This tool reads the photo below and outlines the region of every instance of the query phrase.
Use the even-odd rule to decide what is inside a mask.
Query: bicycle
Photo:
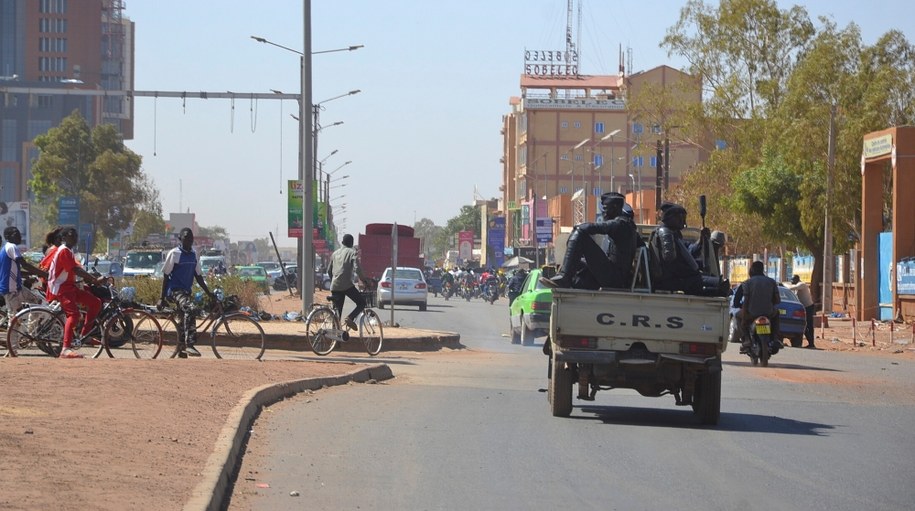
[[[132,288],[123,288],[119,294],[110,283],[106,286],[93,287],[93,294],[102,295],[104,303],[89,332],[85,335],[78,336],[72,341],[71,349],[79,349],[85,346],[98,347],[90,358],[98,358],[104,352],[111,358],[115,358],[115,353],[122,353],[128,349],[137,358],[155,359],[160,353],[163,341],[162,327],[153,315],[133,305]],[[18,356],[33,347],[46,354],[56,357],[62,352],[65,320],[65,314],[56,301],[46,305],[25,304],[10,322],[6,337],[6,345],[9,356]]]
[[[197,332],[210,332],[212,351],[217,359],[261,360],[265,350],[265,332],[257,321],[238,310],[238,297],[233,295],[222,297],[222,291],[218,289],[213,291],[217,298],[208,302],[205,307],[206,314],[201,318],[197,318]],[[167,321],[169,329],[165,330],[167,344],[175,344],[169,358],[175,358],[179,352],[177,320],[173,309],[164,309],[153,313]]]
[[[313,352],[321,356],[329,354],[336,346],[337,342],[346,342],[350,340],[350,335],[348,331],[340,328],[340,319],[332,305],[313,305],[306,319],[306,336],[310,343]],[[360,339],[364,344],[367,353],[371,356],[377,355],[381,350],[383,342],[383,326],[379,315],[373,309],[375,302],[375,290],[361,291],[361,293],[366,302],[366,307],[356,319]]]

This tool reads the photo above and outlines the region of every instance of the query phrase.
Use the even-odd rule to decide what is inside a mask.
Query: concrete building
[[[511,112],[503,117],[502,131],[504,143],[501,209],[506,217],[506,247],[534,249],[551,245],[578,223],[594,220],[599,213],[599,196],[611,190],[623,193],[636,211],[636,222],[654,224],[656,197],[679,183],[681,176],[705,157],[699,149],[678,139],[671,111],[701,102],[701,87],[692,76],[667,66],[658,67],[631,75],[592,76],[561,74],[525,73],[520,78],[521,95],[510,99]],[[632,98],[643,92],[650,92],[663,89],[669,98],[661,112],[630,108]],[[663,168],[659,179],[656,158],[659,149],[669,155],[669,168]],[[553,71],[564,66],[540,66]]]
[[[9,91],[0,96],[0,202],[28,201],[31,160],[37,158],[37,151],[32,142],[35,137],[46,132],[75,110],[79,110],[91,127],[104,123],[114,124],[127,140],[133,137],[133,120],[132,103],[125,97],[88,96],[67,93],[75,89],[110,90],[133,90],[134,24],[123,16],[124,7],[123,0],[0,0],[0,86]]]

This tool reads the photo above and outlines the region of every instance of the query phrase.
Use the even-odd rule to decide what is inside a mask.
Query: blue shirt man
[[[164,276],[160,298],[160,308],[165,306],[168,299],[176,303],[176,311],[179,335],[178,344],[179,358],[186,358],[190,356],[200,357],[200,353],[194,346],[196,339],[196,317],[198,312],[191,295],[191,288],[195,280],[211,299],[216,298],[206,285],[198,258],[192,247],[194,238],[193,233],[190,228],[184,228],[179,233],[178,237],[180,245],[169,251],[165,258],[163,269]]]

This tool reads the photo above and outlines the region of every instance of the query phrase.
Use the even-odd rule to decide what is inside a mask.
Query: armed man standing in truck
[[[609,192],[600,196],[603,209],[601,222],[580,224],[575,227],[567,242],[567,248],[561,269],[556,275],[549,279],[541,277],[540,282],[551,288],[575,288],[595,290],[601,288],[628,288],[632,281],[632,268],[637,248],[643,243],[633,222],[621,215],[625,205],[625,196],[615,192]],[[610,242],[606,254],[591,236],[595,234],[608,235]]]

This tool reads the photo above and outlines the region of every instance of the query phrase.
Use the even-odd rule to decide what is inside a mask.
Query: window
[[[559,194],[563,194],[568,193],[568,188],[564,186],[561,186],[559,190]]]
[[[41,33],[45,33],[50,32],[50,20],[46,18],[40,18],[39,21],[39,32]]]
[[[595,167],[601,167],[603,164],[603,159],[602,155],[598,154],[595,154],[593,164],[594,162]]]
[[[575,160],[578,161],[582,161],[583,159],[582,155],[581,154],[577,154],[576,156],[575,154]]]
[[[568,121],[562,121],[561,124],[561,128],[564,129],[568,129]]]
[[[595,125],[595,133],[599,134],[604,133],[605,127],[604,123],[602,122],[596,122]]]
[[[564,154],[559,158],[562,160],[569,160],[569,158],[568,154]]]
[[[38,95],[38,108],[50,108],[53,104],[53,97],[49,95]]]
[[[575,121],[574,124],[574,128],[576,129],[580,129],[581,127],[581,122],[579,121]]]

